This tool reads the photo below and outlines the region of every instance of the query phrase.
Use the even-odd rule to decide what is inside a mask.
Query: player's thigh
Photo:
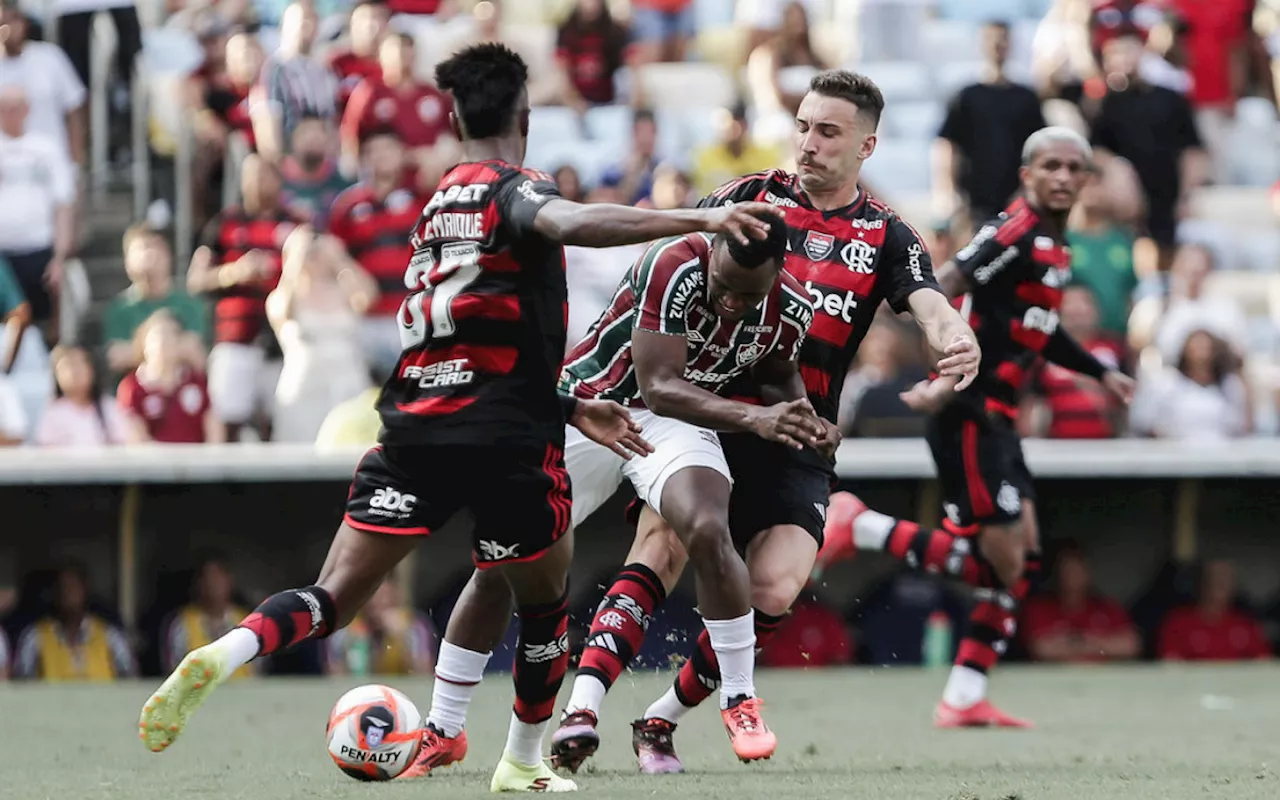
[[[775,527],[788,525],[800,528],[815,540],[816,549],[821,547],[827,507],[831,491],[831,473],[815,455],[812,459],[786,447],[749,434],[721,434],[721,441],[734,481],[730,507],[730,524],[735,543],[744,552],[761,532]]]
[[[265,359],[263,351],[255,346],[230,342],[221,342],[214,345],[210,352],[208,360],[208,390],[213,411],[221,421],[231,424],[244,424],[251,420],[257,407],[261,373]]]
[[[626,559],[627,564],[642,564],[650,568],[659,578],[668,594],[672,592],[679,580],[688,559],[687,552],[674,530],[656,511],[646,504],[641,503],[636,529],[636,535]]]
[[[805,528],[791,524],[783,524],[766,529],[753,538],[747,549],[746,560],[751,582],[753,607],[770,615],[779,616],[787,612],[807,583],[813,567],[819,547],[818,540]]]
[[[705,505],[709,511],[721,511],[727,517],[728,492],[733,480],[716,432],[671,418],[659,416],[645,410],[635,410],[632,417],[643,426],[645,436],[655,451],[642,458],[634,458],[624,464],[623,473],[631,482],[639,498],[672,525],[681,537],[687,535],[681,524],[694,516],[691,510]],[[676,491],[668,491],[673,483]]]
[[[930,420],[926,435],[936,466],[944,497],[944,504],[949,521],[961,528],[976,526],[1015,527],[1022,514],[1022,479],[1015,465],[1021,456],[1017,437],[1000,423],[944,412]]]
[[[575,528],[584,522],[611,498],[622,484],[624,459],[609,449],[590,440],[574,427],[567,427],[564,454],[565,468],[569,476],[572,495],[572,524]]]

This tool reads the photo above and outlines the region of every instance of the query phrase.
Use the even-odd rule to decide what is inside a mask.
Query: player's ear
[[[874,131],[863,139],[859,152],[859,160],[865,160],[873,154],[878,142],[878,136]]]
[[[1025,186],[1029,186],[1030,174],[1031,171],[1029,165],[1024,164],[1019,167],[1019,178],[1021,183]]]

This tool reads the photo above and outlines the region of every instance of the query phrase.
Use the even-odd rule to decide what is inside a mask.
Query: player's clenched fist
[[[749,423],[752,431],[765,439],[778,442],[797,449],[802,449],[806,446],[818,448],[826,436],[826,430],[807,399],[802,398],[791,401],[754,409]]]

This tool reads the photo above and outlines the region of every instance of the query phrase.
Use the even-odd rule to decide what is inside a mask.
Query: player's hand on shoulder
[[[826,434],[823,422],[817,415],[806,397],[765,407],[755,407],[749,422],[752,431],[766,440],[778,442],[796,449],[802,449],[807,446],[818,449]]]
[[[761,217],[770,215],[781,218],[784,214],[782,210],[766,203],[750,202],[703,209],[706,219],[705,230],[709,233],[725,233],[735,237],[744,244],[748,244],[750,239],[764,240],[768,235],[770,223]]]
[[[1127,405],[1132,402],[1136,387],[1136,381],[1118,370],[1110,369],[1103,375],[1102,384],[1108,391]]]
[[[623,458],[628,460],[634,455],[646,456],[654,451],[654,447],[641,436],[642,428],[632,417],[627,409],[613,401],[593,399],[579,399],[572,417],[569,422],[589,439],[610,449]]]
[[[955,386],[955,391],[963,391],[976,379],[981,361],[981,349],[972,337],[965,335],[956,335],[944,352],[944,358],[936,364],[939,375],[946,377],[959,376],[960,380]]]
[[[907,391],[900,393],[899,397],[908,407],[920,413],[929,414],[935,413],[951,400],[960,381],[956,376],[948,376],[938,378],[934,380],[921,380]]]

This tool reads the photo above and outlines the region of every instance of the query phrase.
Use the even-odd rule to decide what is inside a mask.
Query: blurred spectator
[[[648,109],[638,109],[633,113],[631,146],[627,149],[628,155],[622,163],[606,169],[601,177],[601,183],[615,185],[625,204],[634,204],[647,197],[652,190],[653,172],[657,164],[656,148],[658,137],[657,119],[653,111]]]
[[[317,238],[313,230],[305,227],[295,230],[286,243],[281,282],[267,299],[266,310],[283,351],[283,365],[276,391],[273,440],[284,442],[314,442],[325,416],[335,405],[353,398],[369,387],[368,370],[360,340],[361,317],[378,296],[378,286],[344,251],[340,242],[330,236]]]
[[[338,113],[342,113],[353,91],[363,80],[380,78],[382,73],[378,53],[380,46],[387,34],[390,12],[387,0],[359,0],[351,10],[349,26],[349,42],[346,47],[331,49],[328,56],[329,67],[339,82]]]
[[[1229,560],[1213,560],[1204,565],[1198,601],[1195,605],[1175,609],[1169,612],[1161,627],[1159,639],[1159,658],[1167,660],[1217,661],[1270,658],[1271,653],[1261,625],[1252,615],[1234,605],[1236,592],[1234,567]]]
[[[427,675],[433,672],[437,650],[437,636],[426,616],[404,605],[398,583],[394,576],[388,576],[350,625],[331,636],[327,641],[328,655],[327,663],[330,674],[377,675]]]
[[[0,373],[0,447],[18,446],[23,444],[27,437],[30,423],[19,392],[8,375]]]
[[[1002,22],[991,22],[982,27],[982,44],[985,66],[981,80],[962,89],[949,102],[946,116],[934,144],[933,161],[933,183],[936,199],[935,213],[944,218],[952,216],[965,204],[974,230],[1002,212],[1021,185],[1019,177],[1022,145],[1031,134],[1046,126],[1039,98],[1031,88],[1011,81],[1005,71],[1011,45],[1009,24]]]
[[[138,367],[138,354],[134,344],[135,332],[156,310],[165,309],[172,313],[184,330],[184,355],[189,364],[199,370],[203,370],[209,330],[208,309],[205,304],[174,285],[172,252],[167,238],[143,222],[126,229],[122,240],[125,270],[131,285],[110,301],[103,315],[103,337],[106,343],[106,358],[108,367],[119,376]]]
[[[578,170],[571,165],[566,164],[556,169],[553,174],[553,178],[559,189],[562,197],[573,202],[583,202],[585,198],[585,193]]]
[[[226,146],[226,138],[231,132],[245,136],[251,149],[255,147],[254,132],[250,112],[250,95],[266,58],[253,34],[237,33],[227,39],[225,51],[225,72],[212,74],[203,86],[203,106],[209,113],[199,118],[196,130],[201,146],[214,145],[217,149],[217,164],[221,162]]]
[[[624,275],[642,254],[645,248],[642,244],[610,248],[565,247],[565,263],[569,300],[566,346],[570,349],[581,340],[608,305]]]
[[[28,22],[14,0],[5,0],[0,6],[0,42],[3,46],[3,55],[0,59],[0,85],[19,85],[30,105],[26,131],[47,137],[78,166],[85,167],[87,126],[85,103],[87,95],[86,87],[64,52],[55,45],[45,42],[27,40]]]
[[[456,162],[459,150],[450,128],[449,116],[453,106],[448,97],[431,84],[417,80],[413,73],[414,57],[413,39],[405,34],[390,34],[378,50],[383,77],[366,79],[353,92],[342,120],[343,159],[353,173],[359,158],[360,143],[372,130],[391,130],[409,151],[420,172],[423,185],[434,188],[446,170]]]
[[[839,614],[813,597],[799,599],[784,619],[773,638],[759,655],[760,666],[779,668],[825,667],[851,663],[854,651],[854,642],[844,621]]]
[[[1142,642],[1126,611],[1118,602],[1101,594],[1094,588],[1088,562],[1083,552],[1077,545],[1067,544],[1059,550],[1054,566],[1054,591],[1034,596],[1026,602],[1022,613],[1021,630],[1032,659],[1045,662],[1071,663],[1134,659],[1139,653]]]
[[[0,681],[8,681],[10,673],[9,667],[10,661],[10,650],[7,636],[2,628],[0,628]]]
[[[330,210],[338,195],[353,183],[339,171],[337,155],[337,138],[329,120],[315,116],[304,116],[294,130],[290,154],[284,158],[281,165],[283,202],[293,215],[322,230],[326,227]]]
[[[400,335],[397,313],[409,290],[405,286],[405,270],[410,249],[409,240],[427,198],[417,192],[405,167],[404,150],[390,131],[373,131],[364,141],[362,147],[362,171],[364,180],[341,194],[335,202],[329,221],[329,232],[342,242],[351,256],[377,283],[379,294],[362,324],[362,337],[366,356],[371,364],[390,371],[401,353]]]
[[[29,108],[25,90],[16,84],[0,88],[0,162],[0,254],[9,262],[31,307],[33,322],[42,325],[56,318],[56,296],[63,276],[64,264],[73,247],[76,180],[69,161],[58,151],[57,144],[46,135],[29,129],[27,123]]]
[[[281,366],[279,347],[265,317],[265,299],[279,281],[283,243],[299,222],[281,203],[281,180],[277,167],[255,154],[242,163],[242,205],[226,209],[207,224],[188,271],[188,290],[195,294],[206,294],[214,297],[214,345],[209,356],[209,392],[217,418],[226,424],[228,439],[239,442],[243,427],[256,424],[261,440],[269,439],[271,407]]]
[[[1186,338],[1180,359],[1157,372],[1141,375],[1130,411],[1130,424],[1135,432],[1163,438],[1191,441],[1216,441],[1247,435],[1251,429],[1251,412],[1247,388],[1241,376],[1238,357],[1219,339],[1206,330],[1195,330]]]
[[[1119,156],[1133,164],[1145,192],[1147,204],[1146,231],[1161,249],[1161,267],[1166,266],[1172,253],[1177,223],[1186,213],[1189,193],[1203,184],[1206,177],[1206,163],[1199,135],[1186,98],[1174,91],[1147,83],[1138,73],[1143,43],[1136,36],[1128,34],[1109,40],[1103,50],[1103,67],[1108,87],[1091,122],[1093,143],[1098,149],[1098,161],[1105,167],[1108,156]]]
[[[278,161],[284,154],[295,127],[304,116],[319,116],[333,121],[337,113],[338,82],[328,66],[312,52],[317,35],[318,15],[313,5],[296,0],[285,9],[281,22],[281,36],[278,50],[266,59],[259,82],[251,94],[250,111],[258,150],[271,160]]]
[[[124,634],[104,619],[90,612],[87,607],[87,584],[85,572],[80,567],[68,567],[59,571],[50,604],[51,612],[26,629],[19,639],[14,665],[14,677],[54,682],[73,681],[108,681],[134,676],[136,672],[134,659]]]
[[[889,315],[880,315],[870,328],[860,348],[855,366],[846,378],[839,415],[840,427],[846,436],[863,437],[923,437],[926,418],[903,403],[899,395],[927,377],[928,373],[910,351],[911,345],[901,322]]]
[[[127,429],[116,405],[104,395],[88,351],[79,347],[60,346],[55,348],[51,356],[57,387],[57,397],[41,416],[34,437],[35,444],[44,447],[97,447],[124,443],[127,439]]]
[[[670,163],[659,164],[654,171],[650,196],[639,204],[644,206],[662,210],[669,210],[692,207],[696,202],[691,181],[687,173]]]
[[[750,136],[747,109],[740,102],[731,109],[721,109],[718,115],[719,142],[702,147],[694,155],[693,177],[694,185],[699,196],[710,194],[713,190],[737,177],[780,166],[785,158],[781,150],[774,146],[757,144]]]
[[[790,2],[785,8],[782,25],[777,34],[751,52],[747,65],[747,82],[752,106],[756,110],[755,134],[758,140],[770,143],[788,142],[795,127],[794,116],[813,76],[827,67],[816,54],[811,38],[808,15],[802,2]]]
[[[560,67],[566,74],[564,104],[583,113],[590,105],[610,105],[616,101],[615,75],[627,62],[628,32],[626,27],[615,21],[605,0],[576,0],[572,12],[557,31],[556,54]]]
[[[53,383],[48,364],[48,354],[40,331],[30,326],[31,309],[8,263],[0,256],[0,321],[4,324],[0,335],[0,373],[3,377],[4,428],[20,442],[26,438],[53,394]]]
[[[498,43],[505,45],[521,56],[528,68],[529,80],[526,86],[531,106],[556,105],[564,93],[564,76],[551,59],[552,53],[546,46],[545,40],[536,33],[503,25],[502,12],[503,4],[498,0],[482,0],[472,7],[469,24],[465,14],[436,29],[445,34],[452,30],[466,29],[466,33],[450,40],[441,35],[429,38],[449,42],[445,48],[432,47],[433,52],[450,54],[475,44]],[[516,0],[524,5],[527,0]]]
[[[735,6],[734,24],[748,30],[748,44],[746,52],[750,52],[777,34],[784,24],[787,7],[792,5],[793,0],[738,0]],[[811,18],[821,13],[825,5],[824,0],[802,0],[807,15]],[[860,22],[864,21],[867,10],[865,6],[859,9]]]
[[[1127,181],[1133,170],[1114,158],[1107,168],[1111,172],[1123,172],[1117,181],[1099,171],[1093,172],[1082,190],[1070,220],[1066,237],[1071,249],[1072,280],[1091,289],[1098,308],[1100,332],[1122,340],[1126,333],[1133,293],[1138,283],[1134,268],[1134,236],[1121,220],[1132,220],[1141,214],[1141,197],[1135,181]]]
[[[174,613],[167,626],[164,643],[163,669],[173,670],[188,652],[213,642],[237,625],[249,614],[233,602],[234,578],[224,560],[210,557],[197,567],[191,589],[191,602]],[[256,670],[254,661],[231,674],[231,679],[240,679],[252,676]]]
[[[94,19],[101,12],[109,13],[116,32],[115,57],[117,74],[123,93],[122,111],[128,108],[127,93],[130,89],[136,59],[142,48],[142,33],[134,0],[54,0],[48,7],[57,15],[58,36],[56,41],[67,54],[82,84],[87,86],[92,84],[90,76]]]
[[[225,433],[211,408],[204,377],[187,366],[182,355],[182,331],[175,317],[165,309],[154,313],[137,331],[137,343],[140,353],[140,366],[123,379],[117,391],[117,400],[125,420],[129,444],[137,444],[150,442],[188,444],[221,442]]]
[[[381,419],[376,407],[377,401],[388,374],[373,367],[370,372],[370,385],[364,392],[333,407],[325,417],[316,435],[315,444],[318,451],[329,452],[349,448],[369,448],[377,443],[381,429]]]
[[[643,63],[656,61],[673,62],[685,61],[689,41],[696,35],[694,1],[690,0],[631,0],[631,33],[636,44],[638,60]]]
[[[1063,439],[1101,439],[1115,437],[1120,431],[1121,411],[1107,391],[1096,380],[1043,360],[1030,378],[1031,392],[1026,396],[1019,426],[1024,436]],[[1120,341],[1102,333],[1098,327],[1099,313],[1093,292],[1087,286],[1075,285],[1064,289],[1059,313],[1061,327],[1101,363],[1112,369],[1120,369],[1123,362],[1123,350]]]
[[[1131,347],[1137,350],[1154,343],[1164,363],[1176,363],[1181,355],[1186,338],[1194,329],[1206,330],[1227,343],[1237,355],[1244,356],[1247,342],[1247,316],[1233,297],[1211,291],[1207,281],[1215,268],[1214,252],[1204,245],[1189,243],[1179,247],[1169,273],[1169,288],[1167,297],[1148,297],[1136,304],[1129,323]]]

